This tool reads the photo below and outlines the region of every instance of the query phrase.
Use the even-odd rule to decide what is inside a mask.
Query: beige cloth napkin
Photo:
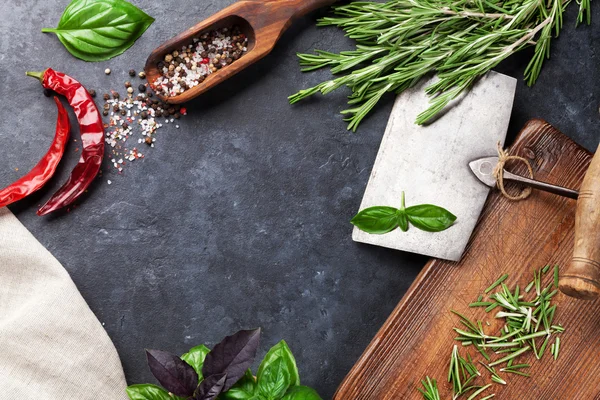
[[[7,208],[0,210],[0,400],[84,400],[89,399],[126,400],[126,383],[119,357],[110,339],[80,294],[64,268],[28,231]]]

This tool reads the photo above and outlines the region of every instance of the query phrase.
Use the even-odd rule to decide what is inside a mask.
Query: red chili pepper
[[[83,148],[79,162],[73,170],[69,179],[52,197],[44,206],[38,210],[38,215],[44,215],[71,204],[82,195],[97,175],[100,169],[104,153],[104,130],[99,110],[87,90],[78,81],[63,73],[49,69],[41,73],[28,72],[27,75],[38,78],[43,86],[65,96],[72,107],[79,122]]]
[[[69,137],[70,128],[70,124],[67,112],[57,97],[54,97],[58,110],[56,131],[54,139],[48,151],[45,155],[31,171],[17,181],[0,191],[0,208],[4,207],[10,204],[22,199],[41,188],[53,175],[64,153],[65,147]]]

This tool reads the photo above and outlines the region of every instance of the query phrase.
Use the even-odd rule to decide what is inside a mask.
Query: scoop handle
[[[582,184],[577,205],[575,227],[575,245],[572,259],[567,269],[559,281],[559,287],[562,292],[572,297],[589,300],[594,299],[600,294],[600,145],[592,160]]]

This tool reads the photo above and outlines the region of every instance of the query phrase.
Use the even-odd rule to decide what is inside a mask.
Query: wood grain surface
[[[334,397],[338,400],[422,399],[417,389],[421,387],[420,380],[427,376],[437,379],[442,399],[451,399],[451,387],[446,381],[449,359],[456,335],[451,328],[458,326],[458,318],[450,313],[451,309],[492,324],[491,333],[497,333],[499,326],[492,315],[481,309],[468,308],[469,304],[503,273],[511,274],[506,282],[511,288],[516,282],[523,286],[532,280],[532,270],[548,264],[559,264],[562,272],[572,257],[576,201],[537,191],[527,201],[511,202],[494,190],[490,195],[463,259],[458,263],[433,259],[426,266],[340,386]],[[548,352],[540,362],[531,354],[518,360],[531,363],[531,378],[504,374],[507,385],[494,384],[486,394],[496,393],[495,399],[508,400],[579,400],[600,399],[600,303],[577,300],[560,293],[554,299],[557,309],[555,320],[567,329],[561,336],[561,351],[557,361],[553,361]],[[533,119],[525,126],[509,152],[529,158],[538,179],[572,188],[579,188],[591,159],[591,154],[543,121]],[[474,348],[458,346],[463,356],[468,352],[477,360],[483,359]],[[511,171],[524,174],[525,168],[516,165]],[[484,373],[486,385],[490,377]]]
[[[186,102],[196,97],[236,74],[269,54],[281,36],[294,20],[318,8],[332,4],[337,0],[244,0],[237,2],[202,21],[162,44],[153,51],[148,58],[145,67],[146,76],[151,88],[160,75],[157,64],[169,53],[191,43],[193,38],[207,31],[229,27],[237,25],[248,38],[247,53],[231,64],[207,76],[201,84],[187,90],[182,94],[171,97],[166,97],[157,92],[156,95],[166,102],[173,104],[178,104]]]

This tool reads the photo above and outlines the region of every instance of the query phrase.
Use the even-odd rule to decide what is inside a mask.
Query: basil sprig
[[[281,341],[270,349],[260,364],[256,379],[249,368],[253,361],[258,345],[260,329],[248,331],[241,331],[224,339],[211,350],[203,345],[195,347],[180,357],[159,350],[147,350],[148,362],[151,372],[163,387],[150,384],[131,385],[126,389],[130,400],[213,400],[217,399],[222,400],[323,400],[314,389],[300,385],[300,377],[294,356],[285,341]]]
[[[155,20],[133,5],[124,0],[73,0],[64,11],[57,28],[43,28],[42,32],[55,33],[68,51],[74,56],[85,61],[104,61],[123,53],[139,38]]]
[[[431,232],[439,232],[448,229],[456,221],[457,217],[447,210],[441,207],[429,204],[425,204],[408,207],[405,207],[405,195],[402,191],[401,204],[401,208],[397,209],[393,207],[385,206],[376,206],[367,208],[359,212],[350,222],[361,230],[371,234],[383,234],[388,233],[394,230],[398,227],[405,232],[409,230],[409,223],[421,230]]]

